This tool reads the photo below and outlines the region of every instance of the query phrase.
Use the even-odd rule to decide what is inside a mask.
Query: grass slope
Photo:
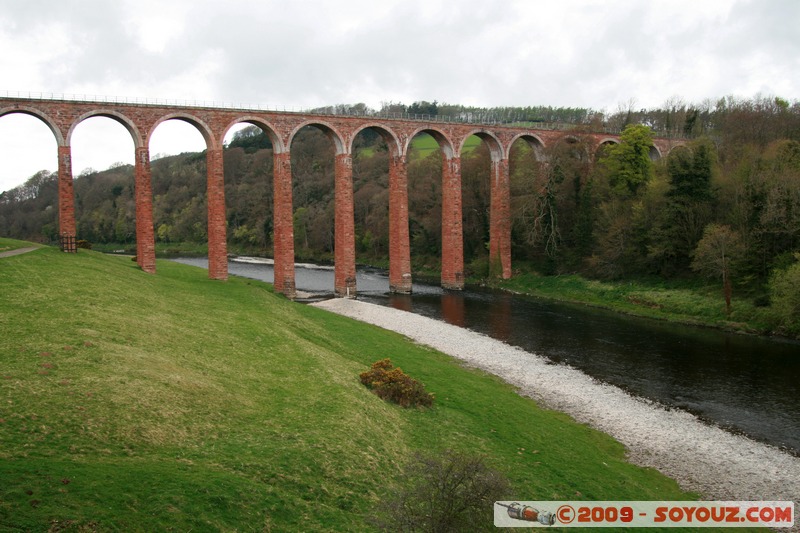
[[[455,448],[486,455],[491,464],[508,475],[515,488],[509,499],[659,500],[692,498],[665,476],[627,464],[621,444],[559,413],[541,409],[498,380],[461,366],[449,358],[390,333],[275,296],[270,285],[234,277],[225,283],[207,280],[207,271],[160,260],[157,275],[144,274],[130,260],[80,249],[76,256],[45,247],[27,254],[0,259],[0,480],[0,530],[62,531],[105,530],[145,531],[166,530],[366,530],[365,518],[398,476],[400,468],[413,452]],[[437,395],[434,409],[407,410],[385,403],[361,386],[357,376],[371,363],[386,356]],[[0,246],[19,246],[18,242],[0,238]]]

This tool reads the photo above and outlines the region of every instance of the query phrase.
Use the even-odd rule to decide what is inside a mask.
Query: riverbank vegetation
[[[534,271],[544,276],[579,276],[597,283],[648,284],[655,279],[654,292],[672,286],[706,295],[709,284],[716,284],[725,317],[702,321],[749,324],[741,329],[797,336],[800,332],[800,309],[786,302],[800,299],[797,288],[781,301],[797,263],[795,256],[800,250],[800,103],[760,96],[750,99],[724,98],[692,105],[674,98],[656,110],[636,110],[632,105],[608,115],[584,109],[514,108],[483,110],[437,103],[385,104],[385,112],[488,118],[509,124],[541,125],[556,121],[571,133],[564,141],[536,151],[519,140],[508,154],[511,177],[512,261],[517,271]],[[254,126],[238,131],[227,145],[224,156],[229,250],[234,253],[272,256],[272,148],[267,136]],[[311,127],[299,132],[292,145],[295,250],[298,261],[332,261],[334,240],[334,144],[319,130]],[[205,154],[181,154],[152,161],[156,245],[164,254],[196,245],[201,255],[206,242]],[[86,171],[75,180],[78,237],[114,249],[132,250],[135,245],[133,168],[120,164],[103,172]],[[388,149],[379,134],[368,128],[354,139],[353,169],[357,260],[362,263],[386,266],[388,254]],[[432,136],[420,135],[413,140],[408,158],[409,206],[412,264],[414,271],[429,274],[440,271],[441,243],[441,151]],[[475,279],[491,278],[493,261],[488,257],[491,154],[485,144],[473,136],[461,156],[465,273]],[[56,237],[57,186],[55,174],[44,171],[31,178],[25,185],[0,195],[0,234],[51,243]],[[621,141],[591,153],[587,132],[604,130],[621,131]],[[657,154],[651,143],[654,134],[684,143],[667,154]],[[368,112],[356,106],[343,106],[341,112]]]
[[[730,313],[726,313],[721,288],[715,285],[683,280],[666,281],[656,278],[626,281],[614,281],[589,279],[576,274],[543,276],[534,272],[518,273],[510,280],[491,282],[493,286],[514,292],[560,301],[589,305],[628,314],[679,323],[718,328],[742,333],[763,334],[781,330],[778,314],[769,306],[758,305],[748,298],[738,298]],[[787,329],[787,335],[793,334]]]
[[[27,254],[0,259],[0,318],[5,333],[0,340],[0,529],[38,531],[274,530],[369,531],[368,517],[399,490],[406,464],[420,451],[427,456],[448,450],[483,457],[486,465],[507,477],[511,486],[507,499],[682,500],[693,498],[659,473],[627,464],[622,446],[605,435],[517,395],[512,387],[394,334],[276,296],[269,284],[234,277],[226,282],[208,280],[205,270],[160,260],[157,276],[145,274],[130,260],[82,249],[75,255],[44,247]],[[388,357],[437,397],[428,409],[405,408],[383,401],[359,382],[359,374],[374,361]],[[20,246],[19,242],[0,238],[0,246]]]

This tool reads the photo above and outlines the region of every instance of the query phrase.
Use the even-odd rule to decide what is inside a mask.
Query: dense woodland
[[[387,103],[381,111],[467,117],[493,117],[502,122],[558,122],[574,130],[577,141],[548,147],[539,161],[523,141],[515,144],[511,153],[513,228],[512,239],[514,268],[533,269],[543,274],[575,272],[594,278],[617,279],[653,276],[690,279],[705,276],[722,279],[729,295],[732,287],[769,302],[769,287],[784,282],[800,285],[800,103],[761,97],[750,99],[727,98],[694,106],[675,100],[656,110],[621,109],[608,116],[585,109],[521,108],[479,109],[425,102],[406,105]],[[224,156],[229,247],[233,251],[270,255],[272,244],[272,149],[266,136],[254,126],[238,131],[226,149]],[[334,206],[333,201],[334,160],[332,143],[312,126],[299,134],[292,147],[295,235],[297,258],[323,260],[332,258]],[[206,242],[205,154],[199,153],[165,157],[152,162],[156,239],[161,243]],[[78,237],[94,243],[115,243],[130,250],[135,242],[133,167],[121,164],[105,171],[84,173],[75,179]],[[357,137],[353,168],[358,261],[384,264],[388,255],[388,153],[379,135],[368,130]],[[441,251],[441,155],[432,138],[417,138],[409,158],[410,235],[414,268],[436,271]],[[0,235],[37,241],[53,241],[57,235],[57,174],[42,170],[23,185],[0,195]],[[489,195],[489,150],[481,142],[462,156],[464,247],[468,274],[484,278],[488,273]],[[581,131],[622,130],[622,142],[594,155],[581,140]],[[649,160],[649,146],[653,135],[685,138],[688,143],[657,162]],[[363,106],[335,106],[337,111],[369,113]],[[800,314],[800,301],[786,304]]]

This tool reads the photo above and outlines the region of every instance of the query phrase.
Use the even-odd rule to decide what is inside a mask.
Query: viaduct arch
[[[42,120],[54,134],[58,145],[59,235],[74,239],[76,232],[70,138],[75,126],[94,115],[108,117],[122,124],[132,136],[135,148],[135,178],[137,262],[144,272],[156,272],[149,139],[156,127],[167,120],[176,119],[191,123],[206,141],[209,269],[210,279],[227,280],[227,256],[223,158],[223,136],[237,123],[248,123],[258,126],[268,135],[273,145],[274,249],[275,290],[292,299],[295,295],[294,248],[292,195],[291,141],[301,128],[311,126],[321,129],[333,142],[335,154],[335,292],[337,296],[352,297],[356,296],[352,151],[355,135],[370,127],[383,137],[389,149],[389,177],[390,289],[394,292],[411,292],[411,272],[408,211],[408,153],[413,136],[423,132],[434,136],[442,150],[442,286],[449,289],[463,289],[464,279],[460,157],[466,138],[476,134],[488,145],[491,156],[490,219],[490,259],[504,279],[511,276],[511,244],[510,187],[508,156],[513,143],[523,138],[541,161],[544,148],[569,139],[572,134],[561,131],[437,121],[432,116],[423,121],[375,116],[348,116],[211,107],[4,97],[0,97],[0,116],[13,113],[28,114]],[[591,153],[596,153],[602,144],[619,141],[619,136],[603,133],[581,134]],[[655,139],[650,155],[657,159],[684,142],[677,140]]]

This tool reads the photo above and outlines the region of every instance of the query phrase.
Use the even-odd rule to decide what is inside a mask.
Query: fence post
[[[74,235],[64,234],[59,237],[60,247],[63,252],[70,253],[77,253],[76,239]]]

